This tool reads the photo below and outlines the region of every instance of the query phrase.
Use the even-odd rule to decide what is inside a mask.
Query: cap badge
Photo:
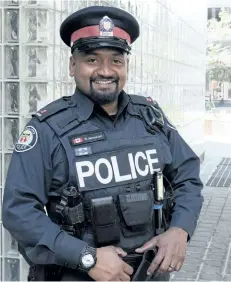
[[[100,21],[99,25],[100,35],[103,36],[113,36],[114,23],[113,22],[108,16],[104,16],[102,20]]]

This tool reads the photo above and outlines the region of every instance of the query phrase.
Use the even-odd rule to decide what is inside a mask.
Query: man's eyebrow
[[[82,54],[86,56],[89,55],[96,55],[94,56],[102,55],[94,51],[85,51],[87,52],[82,52]],[[123,52],[118,52],[120,51],[116,52],[117,51],[114,52],[110,55],[117,56],[123,56],[124,55]]]
[[[124,54],[122,53],[114,53],[111,55],[118,56],[124,56]]]
[[[97,56],[98,54],[96,52],[92,51],[88,51],[83,53],[85,56],[89,55],[93,55]]]

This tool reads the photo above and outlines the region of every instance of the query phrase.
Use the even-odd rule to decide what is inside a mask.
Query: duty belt
[[[143,256],[143,254],[139,254],[135,253],[133,254],[128,254],[127,256],[123,257],[123,261],[131,266],[134,270],[135,273],[136,270],[139,266],[142,260]]]
[[[147,275],[147,271],[149,268],[157,252],[157,249],[154,249],[146,251],[142,254],[130,254],[123,258],[123,260],[131,266],[132,266],[134,271],[132,277],[131,276],[131,281],[153,281],[153,279],[155,276],[157,272],[156,271],[152,274],[151,275]]]

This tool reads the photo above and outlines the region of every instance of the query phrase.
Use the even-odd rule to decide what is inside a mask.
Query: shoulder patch
[[[36,129],[32,126],[26,126],[20,136],[16,144],[15,145],[15,151],[18,152],[24,152],[29,150],[33,148],[36,144],[38,139],[38,135]]]

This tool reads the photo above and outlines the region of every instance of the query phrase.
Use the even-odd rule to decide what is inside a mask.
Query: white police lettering
[[[86,177],[92,176],[94,172],[94,167],[92,163],[93,162],[87,161],[83,161],[81,162],[77,162],[76,165],[77,173],[79,180],[80,186],[83,187],[85,186],[84,179]],[[88,167],[88,171],[84,172],[83,173],[82,167]]]
[[[152,150],[148,150],[146,151],[147,159],[150,169],[151,174],[152,174],[157,170],[153,169],[153,165],[151,164],[158,163],[158,159],[157,158],[153,158],[153,160],[150,155],[155,154],[156,154],[156,150],[154,149]]]
[[[76,163],[77,175],[80,188],[84,188],[88,189],[93,188],[93,185],[95,185],[99,188],[104,186],[101,185],[109,185],[115,183],[119,183],[124,182],[153,174],[155,171],[159,171],[160,169],[158,166],[153,164],[158,164],[158,159],[151,156],[156,154],[156,149],[151,150],[147,150],[143,152],[139,151],[135,153],[123,153],[119,152],[117,156],[108,156],[108,158],[101,157],[95,160],[87,161],[77,161]],[[119,154],[123,155],[123,158],[118,158]]]
[[[137,173],[136,172],[135,165],[132,153],[129,153],[128,156],[129,161],[131,169],[132,178],[135,179],[137,178]]]
[[[114,174],[116,183],[117,182],[120,182],[125,181],[133,179],[132,178],[131,174],[121,176],[119,171],[118,164],[116,156],[115,156],[111,157],[111,158]]]
[[[137,170],[138,173],[142,176],[147,176],[149,172],[149,170],[148,165],[145,165],[145,169],[143,170],[140,169],[139,164],[139,159],[140,157],[144,159],[145,160],[147,159],[144,153],[142,152],[137,152],[135,156],[135,166]]]
[[[96,160],[95,168],[95,172],[96,176],[100,183],[101,182],[103,184],[107,184],[111,182],[113,177],[113,171],[110,163],[107,159],[103,158]],[[100,173],[100,165],[102,164],[106,165],[108,171],[108,175],[107,178],[103,178]]]

